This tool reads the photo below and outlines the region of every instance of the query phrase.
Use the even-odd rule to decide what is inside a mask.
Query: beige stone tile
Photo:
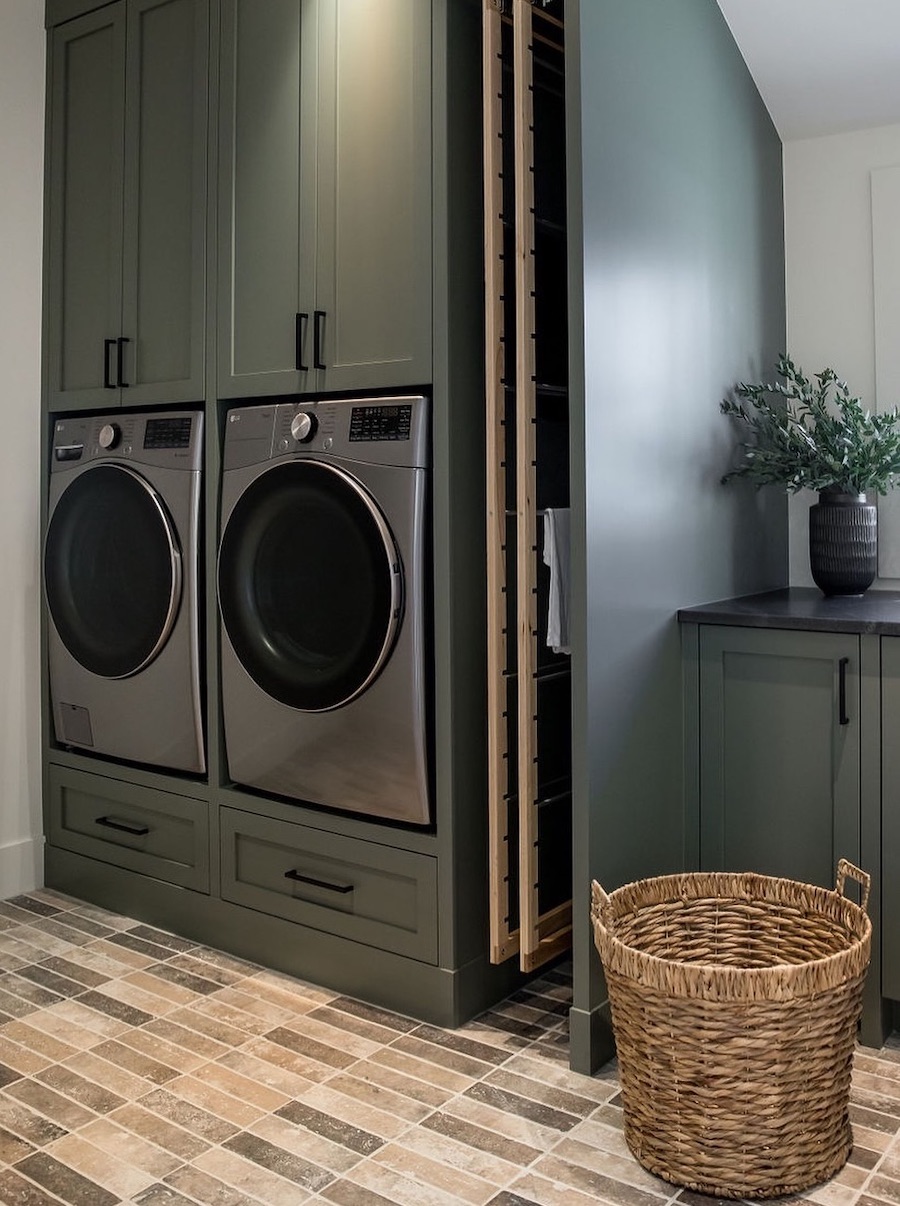
[[[333,1000],[340,994],[279,972],[264,969],[257,972],[249,979],[254,988],[246,990],[284,994],[295,1003],[295,1010],[298,1014],[307,1012],[306,1004],[311,1008]],[[242,984],[246,987],[246,981]]]
[[[530,1051],[514,1055],[504,1063],[503,1070],[533,1079],[539,1083],[566,1090],[580,1097],[588,1098],[598,1104],[604,1104],[619,1091],[618,1081],[613,1078],[604,1079],[597,1077],[589,1077],[573,1071],[557,1062],[537,1057]]]
[[[187,1005],[196,999],[196,994],[180,985],[152,975],[145,971],[140,970],[131,972],[124,977],[121,982],[147,993],[161,1003],[166,1002],[169,1009]],[[153,1012],[162,1013],[166,1011],[161,1006]]]
[[[12,1021],[4,1026],[4,1036],[19,1044],[26,1049],[45,1059],[47,1063],[62,1061],[77,1052],[79,1046],[67,1041],[63,1041],[41,1026],[36,1026],[32,1024],[43,1011],[29,1016],[29,1022]],[[82,1047],[90,1047],[96,1040],[96,1035],[85,1035]]]
[[[519,1170],[520,1166],[500,1156],[434,1130],[417,1127],[409,1130],[390,1146],[407,1150],[419,1156],[434,1160],[451,1169],[488,1182],[498,1188],[506,1184]]]
[[[64,1129],[27,1105],[15,1100],[4,1093],[0,1092],[0,1127],[26,1140],[36,1147],[42,1147],[64,1134]]]
[[[152,1087],[146,1079],[134,1074],[96,1054],[96,1048],[90,1051],[81,1052],[65,1061],[63,1066],[100,1085],[126,1100],[130,1100],[140,1097]]]
[[[290,1100],[292,1095],[283,1093],[228,1067],[219,1060],[201,1066],[192,1074],[197,1080],[232,1097],[244,1102],[260,1111],[273,1112]]]
[[[206,1206],[267,1206],[259,1197],[251,1195],[226,1185],[220,1180],[192,1165],[185,1165],[165,1178],[166,1186],[189,1198],[191,1202],[201,1203]]]
[[[419,1056],[392,1046],[375,1052],[371,1057],[370,1062],[383,1064],[416,1079],[456,1093],[460,1092],[469,1087],[475,1078],[458,1072]]]
[[[259,1106],[241,1100],[198,1078],[196,1074],[177,1078],[166,1083],[165,1091],[218,1118],[226,1121],[241,1129],[246,1128],[266,1111]]]
[[[849,1206],[856,1201],[858,1194],[857,1188],[841,1183],[835,1178],[824,1184],[812,1188],[806,1191],[803,1195],[806,1200],[817,1203],[821,1206]]]
[[[409,1181],[444,1190],[451,1187],[458,1201],[472,1206],[483,1206],[498,1193],[498,1185],[442,1162],[434,1155],[424,1155],[399,1142],[389,1144],[377,1151],[370,1159],[374,1162],[389,1168]]]
[[[881,1130],[876,1130],[854,1123],[852,1128],[854,1143],[861,1147],[874,1152],[884,1152],[895,1142],[895,1135]]]
[[[147,967],[158,961],[155,957],[114,942],[100,938],[92,949],[106,956],[114,963],[119,965],[118,975],[124,975],[127,969],[134,970]]]
[[[133,975],[126,978],[120,978],[104,984],[102,990],[106,995],[131,1007],[155,1017],[161,1016],[169,1012],[175,1007],[174,1003],[163,995],[156,993],[135,982]]]
[[[81,1004],[76,1000],[66,1000],[28,1017],[31,1024],[80,1049],[92,1046],[103,1038],[114,1038],[130,1028],[128,1024]]]
[[[166,1025],[178,1026],[199,1038],[193,1040],[196,1050],[210,1050],[207,1044],[211,1042],[218,1045],[218,1049],[208,1056],[214,1059],[228,1048],[240,1046],[249,1037],[246,1031],[197,1009],[196,1004],[177,1009],[163,1019],[147,1024],[157,1033],[164,1034]]]
[[[13,931],[0,932],[0,965],[10,968],[38,963],[48,954],[41,947],[26,941],[21,935],[30,928],[22,925]]]
[[[408,1121],[331,1088],[331,1082],[311,1088],[304,1096],[303,1103],[362,1130],[378,1136],[383,1139],[395,1138],[409,1127]]]
[[[305,1014],[300,1020],[295,1020],[287,1024],[286,1029],[292,1029],[322,1045],[361,1059],[366,1058],[380,1048],[380,1043],[319,1020]]]
[[[0,1063],[25,1076],[33,1075],[55,1060],[49,1055],[40,1053],[26,1047],[17,1042],[12,1041],[8,1034],[0,1033]]]
[[[217,993],[216,997],[219,1002],[267,1023],[269,1027],[286,1024],[291,1018],[296,1017],[296,1010],[261,996],[255,996],[252,992],[247,990],[247,986],[252,986],[252,981],[244,980],[232,986],[224,988]]]
[[[383,1163],[371,1161],[364,1162],[347,1174],[346,1180],[366,1188],[401,1206],[459,1206],[460,1202],[467,1200],[456,1193],[455,1185],[456,1173],[449,1169],[444,1186],[440,1187],[408,1176]]]
[[[360,1162],[363,1156],[343,1145],[275,1115],[265,1115],[258,1120],[248,1129],[254,1134],[277,1146],[336,1174],[342,1174]]]
[[[296,1206],[312,1197],[312,1192],[284,1178],[261,1167],[256,1163],[220,1147],[210,1150],[194,1160],[193,1165],[212,1176],[263,1202],[268,1206]]]
[[[41,953],[39,958],[34,962],[39,962],[51,956],[59,956],[64,957],[71,953],[72,949],[81,944],[66,940],[60,936],[48,930],[36,928],[27,924],[19,929],[16,936],[19,940],[38,949]]]
[[[231,1044],[211,1037],[188,1024],[196,1019],[190,1010],[178,1010],[176,1013],[147,1023],[141,1028],[142,1032],[156,1037],[176,1048],[200,1057],[203,1061],[215,1059],[224,1054],[230,1049]],[[125,1041],[130,1041],[130,1036],[126,1036]]]
[[[539,1206],[597,1206],[597,1202],[601,1200],[595,1194],[583,1192],[577,1189],[553,1182],[535,1173],[527,1172],[509,1187],[508,1192]],[[711,1204],[717,1199],[710,1199]]]
[[[302,1052],[296,1051],[265,1038],[250,1039],[240,1050],[301,1078],[312,1084],[320,1083],[333,1074],[334,1068],[319,1061]]]
[[[454,1091],[417,1078],[373,1059],[354,1063],[349,1070],[354,1077],[385,1088],[429,1108],[439,1107],[454,1095]]]
[[[122,1199],[132,1197],[154,1182],[154,1176],[146,1171],[125,1163],[77,1135],[70,1134],[56,1140],[45,1149],[53,1157]]]
[[[124,1128],[111,1121],[110,1117],[103,1117],[86,1125],[78,1132],[79,1136],[122,1163],[140,1169],[160,1180],[183,1164],[182,1158],[141,1137],[133,1131]]]
[[[181,1073],[190,1072],[210,1059],[213,1055],[191,1049],[181,1044],[171,1041],[156,1034],[150,1029],[155,1023],[148,1023],[144,1027],[124,1032],[116,1041],[129,1047],[139,1054]],[[222,1054],[221,1044],[212,1046],[214,1054]]]
[[[262,1035],[273,1027],[274,1023],[265,1018],[240,1008],[223,999],[224,993],[229,990],[222,989],[207,997],[195,1001],[191,1007],[195,1011],[224,1024],[242,1034],[243,1038]],[[237,1046],[240,1040],[235,1040]]]
[[[554,1127],[550,1127],[473,1099],[461,1094],[449,1102],[444,1108],[444,1112],[542,1152],[546,1151],[561,1138],[561,1132]]]
[[[123,931],[131,928],[137,924],[135,920],[117,913],[113,913],[99,906],[85,902],[79,902],[73,911],[79,915],[87,918],[112,930]]]
[[[216,1062],[229,1070],[252,1080],[259,1085],[263,1085],[288,1099],[301,1097],[312,1085],[313,1081],[286,1068],[281,1067],[271,1061],[258,1058],[245,1047],[237,1050],[230,1051],[220,1057]]]
[[[651,1193],[668,1197],[672,1191],[663,1181],[644,1169],[630,1153],[616,1154],[591,1142],[601,1128],[588,1129],[592,1124],[585,1124],[559,1142],[553,1149],[553,1156],[568,1163],[603,1174],[613,1180],[645,1190]],[[538,1172],[544,1172],[540,1160],[535,1167]]]
[[[156,1112],[148,1109],[139,1103],[130,1103],[107,1115],[109,1120],[155,1145],[168,1151],[184,1160],[191,1160],[212,1146],[212,1142],[162,1117]]]
[[[131,965],[120,959],[115,958],[108,953],[110,944],[103,943],[103,949],[100,949],[100,944],[96,942],[88,946],[71,950],[66,957],[69,962],[79,965],[106,978],[107,981],[111,981],[129,973]],[[112,950],[116,952],[121,949],[112,944]]]
[[[357,1101],[362,1105],[372,1107],[384,1113],[390,1114],[409,1123],[417,1123],[431,1112],[431,1107],[403,1094],[398,1093],[366,1078],[356,1076],[356,1068],[364,1065],[354,1065],[350,1072],[337,1074],[327,1081],[327,1089],[341,1093]]]
[[[68,1131],[75,1130],[94,1119],[98,1115],[53,1089],[34,1080],[19,1080],[8,1086],[3,1092],[29,1109]]]

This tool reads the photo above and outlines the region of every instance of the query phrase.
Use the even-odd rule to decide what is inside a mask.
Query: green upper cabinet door
[[[839,857],[858,862],[860,843],[860,699],[859,640],[855,635],[709,626],[700,626],[700,846],[702,868],[712,870],[754,871],[832,887]]]
[[[431,5],[423,0],[223,0],[219,148],[218,394],[224,397],[420,385],[431,381],[432,234],[431,207]]]
[[[50,159],[47,383],[50,410],[200,401],[204,395],[205,252],[208,0],[123,0],[56,27],[52,32],[50,74]]]

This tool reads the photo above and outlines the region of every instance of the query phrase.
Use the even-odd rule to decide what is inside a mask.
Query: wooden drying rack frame
[[[488,759],[490,938],[492,963],[502,962],[518,953],[522,971],[533,971],[571,947],[572,900],[543,914],[539,913],[538,880],[537,586],[538,515],[536,504],[535,245],[532,45],[537,39],[559,49],[562,23],[528,0],[484,0],[483,21],[485,312],[486,360]],[[515,393],[517,740],[518,851],[511,852],[508,799],[510,781],[508,728],[507,611],[506,413],[504,267],[502,22],[512,22],[515,192]],[[511,930],[509,893],[511,858],[518,862],[519,927]],[[535,17],[557,27],[557,40],[546,38],[535,27]]]

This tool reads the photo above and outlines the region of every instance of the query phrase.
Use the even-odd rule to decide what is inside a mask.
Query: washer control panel
[[[54,423],[51,452],[51,473],[77,467],[80,463],[104,459],[193,470],[199,470],[202,464],[202,414],[198,412],[170,412],[161,414],[122,414],[112,418],[107,415],[61,418]]]

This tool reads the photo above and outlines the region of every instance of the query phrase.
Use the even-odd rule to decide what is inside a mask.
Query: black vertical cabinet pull
[[[116,339],[104,339],[103,344],[103,382],[104,388],[111,389],[115,389],[117,385],[111,380],[110,369],[110,348],[116,343]]]
[[[305,329],[309,317],[307,312],[298,312],[295,317],[295,363],[296,371],[300,372],[304,372],[308,371],[308,366],[303,361],[303,346]]]
[[[121,388],[129,388],[129,383],[123,379],[124,369],[124,345],[130,342],[129,337],[120,337],[116,340],[117,348],[117,386]]]
[[[847,668],[850,659],[847,657],[842,657],[839,661],[839,724],[843,726],[849,724],[850,720],[847,710],[846,686]]]
[[[322,310],[314,310],[314,344],[313,359],[314,367],[321,370],[327,368],[321,358],[322,337],[323,331],[322,326],[327,313]]]

